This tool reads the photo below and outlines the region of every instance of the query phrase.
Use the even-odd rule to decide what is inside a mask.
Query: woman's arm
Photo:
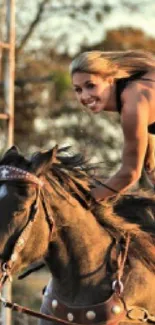
[[[117,192],[122,192],[128,189],[132,185],[140,178],[146,152],[148,140],[148,128],[149,108],[148,103],[145,97],[142,93],[137,93],[137,91],[130,89],[130,91],[124,92],[124,96],[123,101],[124,103],[122,111],[121,121],[124,137],[124,144],[122,160],[122,165],[119,171],[104,184],[108,185],[111,189],[112,188]],[[92,194],[95,199],[99,201],[115,194],[117,194],[103,186],[99,186],[92,190]]]
[[[148,144],[145,158],[144,165],[146,170],[150,173],[155,171],[155,135],[153,134],[148,134]]]

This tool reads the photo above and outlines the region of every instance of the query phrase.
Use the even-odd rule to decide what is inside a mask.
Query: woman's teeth
[[[87,107],[92,108],[96,105],[96,101],[94,100],[93,102],[89,103],[87,103]]]

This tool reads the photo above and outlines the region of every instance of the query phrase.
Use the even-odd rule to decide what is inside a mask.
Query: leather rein
[[[19,181],[23,183],[31,183],[36,185],[36,189],[37,193],[36,198],[32,205],[31,210],[31,214],[28,222],[24,229],[19,236],[15,244],[9,260],[5,262],[2,262],[0,266],[2,273],[0,280],[0,302],[6,307],[16,311],[30,315],[37,318],[55,322],[61,324],[66,324],[79,325],[82,324],[69,319],[62,319],[53,315],[47,315],[41,312],[37,312],[33,310],[11,302],[2,297],[1,292],[3,285],[8,278],[12,282],[12,268],[14,264],[17,260],[19,255],[24,248],[29,238],[32,227],[37,217],[38,206],[39,202],[40,194],[44,185],[44,183],[37,177],[31,173],[15,167],[7,165],[2,165],[4,166],[0,166],[0,182]],[[117,254],[117,268],[116,279],[113,281],[112,286],[113,293],[111,297],[105,302],[96,305],[90,306],[96,310],[101,308],[106,315],[107,313],[107,319],[106,324],[111,324],[109,318],[113,319],[112,320],[112,324],[117,324],[127,315],[130,319],[134,320],[134,318],[130,317],[131,312],[137,308],[136,306],[133,308],[127,308],[122,296],[124,288],[122,281],[123,272],[128,252],[130,240],[130,236],[128,234],[125,240],[125,244],[123,250],[120,244]],[[50,227],[51,233],[53,233],[54,223],[53,217],[50,215],[46,206],[44,198],[43,199],[43,207]],[[148,311],[143,308],[137,307],[142,311],[144,315],[143,319],[137,319],[140,321],[145,321],[150,320],[155,323],[155,317],[150,315],[149,315]],[[113,308],[121,304],[121,310],[120,315],[117,315],[117,308]],[[86,324],[93,324],[91,316],[89,320]],[[110,309],[110,311],[106,311]]]

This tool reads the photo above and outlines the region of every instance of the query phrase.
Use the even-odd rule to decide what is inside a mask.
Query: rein
[[[8,278],[11,282],[12,277],[11,274],[12,268],[14,264],[17,260],[20,253],[24,248],[28,240],[33,224],[37,217],[37,213],[38,209],[40,194],[44,184],[39,178],[32,174],[19,168],[7,165],[2,165],[4,166],[0,166],[0,182],[5,181],[9,182],[14,180],[16,181],[20,181],[24,183],[31,183],[36,185],[36,192],[37,190],[36,198],[32,205],[31,210],[31,216],[24,229],[19,236],[15,244],[11,255],[9,260],[1,263],[2,276],[0,279],[0,302],[6,307],[16,311],[30,315],[37,318],[56,322],[56,323],[68,325],[69,324],[76,325],[85,324],[92,324],[93,318],[91,318],[94,312],[96,316],[97,310],[101,310],[100,317],[104,315],[106,320],[106,324],[111,324],[116,325],[122,321],[124,321],[124,317],[127,315],[130,319],[135,320],[132,314],[135,310],[137,308],[142,311],[144,315],[141,319],[138,318],[139,321],[145,321],[149,320],[155,323],[155,317],[150,315],[149,315],[148,311],[143,308],[137,307],[135,306],[128,308],[127,307],[122,296],[124,289],[123,283],[121,281],[123,274],[129,248],[130,238],[129,233],[125,239],[125,244],[123,248],[121,243],[117,243],[117,273],[116,280],[113,281],[112,286],[113,293],[110,298],[106,301],[92,306],[87,306],[87,308],[91,307],[94,311],[88,309],[87,314],[90,316],[86,318],[86,322],[73,322],[74,317],[71,319],[66,319],[44,314],[11,302],[4,299],[1,294],[2,286]],[[50,227],[51,233],[53,233],[54,223],[53,218],[48,211],[45,200],[43,194],[43,200],[42,204]],[[68,307],[69,309],[73,309],[74,311],[78,308],[77,307]],[[79,307],[78,316],[81,312],[82,307]],[[118,193],[109,187],[105,186],[114,192]],[[67,308],[66,306],[62,304],[62,308]],[[73,316],[70,312],[68,315]],[[99,321],[103,321],[103,318]]]
[[[98,184],[106,188],[116,194],[120,194],[118,193],[120,192],[114,189],[108,185],[104,183],[100,180],[97,178],[95,178],[95,182],[96,180]]]

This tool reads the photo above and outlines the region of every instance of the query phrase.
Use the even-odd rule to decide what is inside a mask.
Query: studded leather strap
[[[52,313],[53,315],[62,319],[70,321],[70,323],[89,324],[103,322],[107,322],[105,323],[110,325],[115,324],[117,324],[124,318],[126,314],[126,310],[123,302],[119,296],[114,293],[107,301],[94,305],[90,305],[86,307],[78,306],[75,307],[64,304],[59,300],[59,302],[56,297],[53,297],[52,302]]]
[[[37,177],[31,173],[28,172],[19,168],[7,165],[4,165],[0,166],[0,181],[11,181],[16,180],[16,181],[20,180],[33,183],[37,185],[43,186],[43,182]]]

